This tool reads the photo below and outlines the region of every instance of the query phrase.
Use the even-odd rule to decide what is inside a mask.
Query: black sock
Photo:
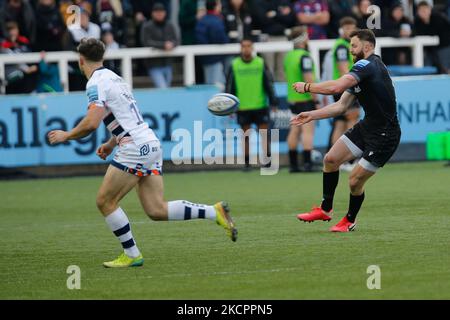
[[[339,179],[339,171],[334,171],[336,172],[323,172],[323,198],[321,206],[322,210],[329,212],[332,208],[334,195]]]
[[[289,159],[291,168],[298,168],[297,154],[297,150],[296,149],[294,150],[289,150]]]
[[[303,153],[303,157],[304,163],[311,163],[311,150],[304,150]]]
[[[349,207],[348,213],[347,214],[347,218],[350,222],[354,222],[363,202],[365,197],[365,193],[364,192],[360,195],[354,195],[350,194]]]

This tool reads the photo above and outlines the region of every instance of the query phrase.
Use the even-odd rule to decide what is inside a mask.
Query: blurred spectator
[[[440,73],[450,73],[450,23],[448,18],[442,13],[432,11],[431,6],[425,1],[418,3],[417,10],[417,15],[415,21],[415,31],[416,35],[425,35],[438,36],[440,43],[438,47],[431,47],[426,49],[426,64],[432,64],[438,68]]]
[[[47,92],[62,92],[63,90],[60,79],[58,65],[55,63],[49,63],[45,62],[46,54],[45,50],[40,52],[41,59],[38,66],[38,72],[39,70],[38,76],[36,92],[40,93]]]
[[[175,26],[166,19],[167,12],[163,4],[159,3],[155,3],[152,10],[152,20],[145,22],[141,30],[141,43],[145,46],[167,51],[173,50],[178,45],[179,40],[175,30]],[[147,60],[147,67],[148,73],[157,88],[167,88],[171,86],[172,78],[172,58],[155,58]]]
[[[98,22],[102,29],[104,25],[107,26],[112,25],[112,31],[116,40],[123,44],[126,30],[123,8],[120,0],[97,0],[97,5],[96,10],[98,18]]]
[[[13,65],[5,65],[6,90],[6,94],[29,93],[35,89],[35,74],[37,70],[36,64],[30,66],[24,63]],[[5,22],[6,35],[5,39],[1,42],[1,54],[18,54],[32,51],[31,50],[29,41],[25,36],[20,35],[18,23],[14,21]]]
[[[101,35],[101,39],[105,45],[106,49],[106,51],[119,49],[120,47],[119,43],[115,41],[114,36],[114,34],[111,26],[107,27],[104,24]],[[120,60],[105,60],[104,62],[104,66],[109,69],[113,71],[117,74],[121,75],[121,67]]]
[[[36,25],[34,13],[33,9],[31,5],[28,0],[5,0],[1,9],[0,10],[0,33],[2,33],[5,39],[8,33],[6,29],[6,23],[9,21],[16,21],[21,35],[27,38],[31,42],[29,43],[34,43],[36,34]]]
[[[134,20],[135,30],[135,46],[139,47],[143,46],[140,40],[140,34],[142,26],[144,22],[151,19],[151,14],[153,5],[155,1],[151,0],[131,0],[132,5],[133,9]]]
[[[178,18],[178,21],[181,32],[181,45],[190,45],[195,44],[195,27],[197,22],[198,16],[198,2],[194,0],[181,0],[180,3]]]
[[[383,22],[382,36],[400,38],[407,38],[412,36],[412,25],[408,18],[405,16],[403,7],[402,3],[398,1],[393,3],[386,17]],[[387,64],[393,64],[398,65],[411,64],[410,57],[410,49],[406,48],[387,48],[382,51],[383,61]]]
[[[382,30],[384,36],[400,38],[411,37],[412,33],[412,24],[410,20],[405,16],[403,7],[402,2],[398,1],[393,3],[385,20],[383,24],[383,32]]]
[[[84,9],[81,9],[80,20],[80,27],[76,24],[72,24],[68,26],[71,38],[71,50],[75,50],[82,38],[87,37],[92,37],[100,40],[101,35],[101,31],[100,27],[96,24],[90,21],[90,15],[88,11]],[[69,65],[69,91],[75,91],[84,90],[87,82],[85,76],[80,72],[77,62],[70,62]]]
[[[297,17],[298,22],[302,25],[306,25],[308,27],[308,31],[309,39],[313,40],[318,39],[327,39],[327,32],[326,27],[330,21],[330,14],[328,8],[328,4],[326,0],[297,0],[295,3],[295,10]]]
[[[259,30],[264,34],[260,40],[261,41],[285,41],[285,30],[290,28],[296,23],[295,14],[292,8],[290,1],[286,0],[250,0],[250,7],[254,17],[254,23],[253,28]],[[284,64],[283,64],[285,53],[266,53],[263,56],[276,81],[280,81],[284,80]]]
[[[87,37],[92,37],[100,40],[101,32],[100,27],[96,24],[90,21],[90,14],[86,10],[82,9],[80,19],[80,27],[75,24],[70,25],[68,28],[71,34],[74,44],[76,45],[80,42],[82,38]]]
[[[356,0],[336,0],[332,1],[328,1],[329,10],[330,14],[330,21],[327,27],[327,32],[328,38],[338,38],[339,36],[340,20],[345,17],[354,17],[354,7],[356,4]]]
[[[196,30],[196,40],[197,44],[224,44],[229,42],[221,12],[221,3],[217,0],[206,0],[206,7],[207,13],[197,22],[195,32]],[[224,55],[211,55],[209,56],[203,56],[199,58],[204,71],[205,82],[208,84],[216,84],[223,87],[225,83],[224,66]]]
[[[54,0],[39,0],[36,9],[36,23],[37,27],[36,42],[34,48],[35,51],[58,51],[63,50],[63,38],[67,30],[59,10]]]
[[[252,33],[252,19],[247,3],[244,2],[244,0],[226,0],[227,5],[224,11],[225,23],[226,30],[231,43],[238,43],[244,38],[249,38]]]
[[[60,0],[59,3],[59,9],[65,23],[67,27],[75,22],[77,11],[69,10],[72,5],[78,6],[81,10],[86,10],[91,16],[93,12],[93,8],[92,5],[89,1],[83,0]]]
[[[357,0],[357,3],[355,9],[355,15],[357,19],[359,29],[364,29],[368,28],[367,21],[371,15],[371,14],[368,9],[372,4],[372,0]]]

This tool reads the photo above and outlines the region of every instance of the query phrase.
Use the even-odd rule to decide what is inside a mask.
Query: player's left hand
[[[54,144],[61,143],[67,141],[67,133],[66,131],[58,130],[53,130],[48,133],[48,137],[49,141],[52,145]]]
[[[301,113],[291,118],[290,123],[291,125],[295,126],[299,126],[307,123],[313,120],[314,120],[312,115],[311,112],[301,112]]]
[[[304,88],[305,90],[305,82],[297,82],[292,85],[292,86],[294,90],[298,93],[305,93]]]

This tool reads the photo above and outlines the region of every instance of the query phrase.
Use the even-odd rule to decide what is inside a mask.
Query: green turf
[[[334,234],[327,231],[345,212],[348,200],[347,173],[341,174],[335,202],[335,218],[331,223],[321,222],[306,224],[297,221],[295,214],[320,202],[322,177],[320,173],[289,175],[285,169],[276,176],[260,176],[258,171],[243,173],[238,171],[176,174],[165,174],[166,198],[208,203],[223,199],[229,200],[239,231],[239,238],[236,244],[227,239],[223,230],[210,221],[166,222],[152,222],[144,215],[133,192],[121,204],[130,217],[135,238],[145,258],[144,268],[104,269],[101,263],[118,255],[122,249],[95,208],[95,196],[102,177],[96,177],[0,182],[0,233],[1,237],[0,282],[0,298],[5,299],[104,299],[386,299],[450,299],[450,169],[441,163],[414,163],[410,164],[389,164],[368,183],[365,202],[359,217],[357,231],[347,234]],[[366,285],[368,265],[378,265],[381,269],[381,290],[369,290]],[[78,265],[81,269],[81,290],[67,290],[68,265]]]

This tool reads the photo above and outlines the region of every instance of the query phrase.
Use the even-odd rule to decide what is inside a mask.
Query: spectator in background
[[[372,4],[372,0],[357,0],[357,3],[355,9],[355,17],[356,15],[358,25],[356,26],[360,29],[366,29],[368,28],[367,21],[371,15],[371,14],[368,9]]]
[[[96,39],[100,39],[101,31],[100,27],[96,24],[90,21],[90,13],[82,8],[80,18],[80,27],[75,24],[70,25],[68,28],[72,37],[73,42],[75,46],[78,45],[82,38],[87,37],[92,37]]]
[[[389,37],[402,38],[407,38],[412,36],[412,24],[409,19],[405,16],[403,7],[401,1],[395,1],[392,5],[382,25],[383,27],[381,31],[383,36]],[[387,48],[382,50],[382,54],[384,63],[388,65],[399,65],[411,64],[410,53],[410,48]]]
[[[30,93],[35,89],[36,83],[36,79],[35,75],[37,70],[37,65],[18,64],[16,65],[6,65],[5,69],[6,85],[6,94]],[[1,54],[17,54],[29,52],[31,51],[29,40],[24,36],[20,35],[18,23],[14,21],[5,22],[6,36],[1,45]]]
[[[151,15],[152,9],[154,2],[153,0],[131,0],[132,5],[133,9],[134,18],[135,32],[135,46],[140,47],[143,45],[140,41],[140,34],[141,28],[144,22],[151,19]]]
[[[206,0],[206,7],[207,13],[197,22],[195,32],[196,30],[196,40],[197,44],[224,44],[229,42],[221,12],[221,4],[219,0]],[[219,85],[223,87],[225,83],[224,68],[224,55],[212,55],[208,56],[203,56],[199,58],[204,71],[205,83]]]
[[[254,18],[254,29],[260,30],[264,34],[260,40],[261,41],[286,41],[285,31],[295,25],[296,21],[294,12],[291,5],[291,2],[287,0],[250,0],[250,8]],[[267,53],[263,55],[269,68],[275,77],[275,80],[280,81],[284,80],[283,63],[285,53]]]
[[[93,13],[93,8],[91,2],[84,0],[60,0],[59,3],[59,9],[65,23],[68,28],[69,24],[73,24],[75,20],[75,14],[78,12],[70,10],[69,11],[70,6],[74,5],[79,7],[82,10],[86,10],[91,16]]]
[[[442,13],[432,11],[432,7],[425,1],[421,1],[417,7],[417,15],[415,21],[415,31],[416,35],[423,35],[438,36],[440,43],[438,47],[434,47],[426,48],[426,63],[430,65],[430,63],[438,68],[440,73],[450,73],[450,23],[448,18]]]
[[[175,30],[175,26],[166,19],[167,13],[163,3],[155,3],[153,7],[151,16],[152,20],[144,23],[141,30],[141,43],[145,46],[167,51],[173,50],[178,45],[179,40]],[[147,67],[148,73],[154,84],[158,88],[167,88],[171,86],[172,78],[172,58],[154,58],[147,60]]]
[[[41,59],[38,66],[38,76],[36,92],[40,93],[49,92],[62,92],[63,90],[60,79],[59,75],[59,71],[58,67],[56,63],[48,63],[45,61],[46,57],[46,51],[41,51],[40,53]]]
[[[340,25],[339,23],[342,18],[347,17],[354,17],[354,8],[356,4],[356,0],[335,0],[333,1],[328,1],[329,10],[330,14],[330,22],[327,27],[327,32],[328,38],[332,38],[332,39],[340,37],[339,31]]]
[[[71,46],[70,50],[74,50],[83,38],[87,37],[91,37],[96,39],[100,39],[101,35],[101,28],[96,24],[90,21],[90,14],[86,9],[81,9],[80,20],[80,27],[76,24],[72,24],[67,27],[70,33],[71,41]],[[69,65],[69,91],[77,91],[84,90],[87,82],[85,76],[81,72],[79,68],[78,63],[72,61]]]
[[[313,40],[320,39],[327,39],[327,31],[326,27],[330,21],[330,14],[328,8],[328,4],[326,0],[297,0],[295,3],[295,10],[298,22],[302,25],[306,25],[308,27],[308,31],[309,39]]]
[[[125,39],[126,27],[123,9],[122,4],[120,0],[97,0],[97,4],[96,9],[99,24],[102,29],[107,28],[114,33],[114,38],[122,44],[124,44]],[[109,27],[111,25],[112,29]]]
[[[103,43],[104,43],[106,48],[106,52],[119,49],[120,47],[119,43],[115,41],[113,30],[111,25],[103,24],[103,26],[101,34],[101,39]],[[121,75],[121,67],[120,60],[104,60],[104,66],[109,69],[113,71],[117,74]]]
[[[35,40],[36,32],[36,24],[34,12],[32,7],[28,0],[5,0],[1,9],[0,10],[0,33],[2,33],[4,38],[8,35],[8,31],[6,27],[6,23],[10,21],[16,21],[18,25],[20,32],[21,36],[26,37],[31,44],[33,44]]]
[[[227,5],[226,10],[224,10],[225,25],[227,33],[231,43],[238,43],[244,38],[250,38],[252,34],[252,18],[247,3],[243,0],[226,0]]]
[[[35,51],[59,51],[63,50],[63,41],[67,31],[66,26],[63,20],[58,7],[56,5],[55,0],[39,0],[36,9],[36,23],[37,27],[36,42],[34,48]]]
[[[181,0],[179,10],[178,21],[181,33],[181,45],[191,45],[195,44],[195,28],[197,21],[197,16],[198,8],[197,1],[193,0]]]

